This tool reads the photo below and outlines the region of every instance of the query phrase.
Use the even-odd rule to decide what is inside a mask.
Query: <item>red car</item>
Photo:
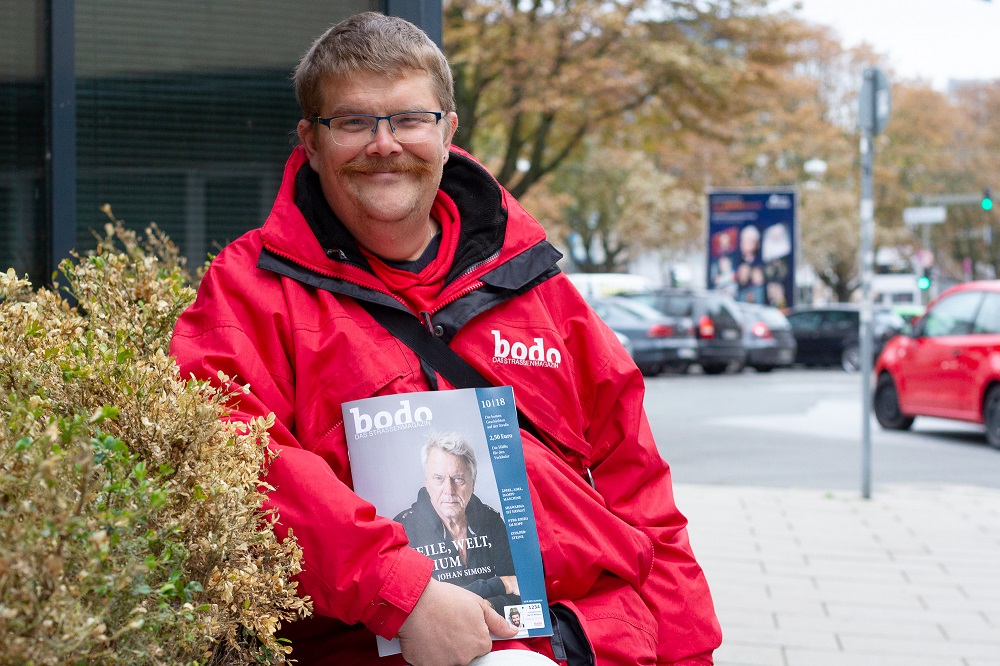
[[[916,416],[930,416],[985,424],[988,444],[1000,449],[1000,280],[965,282],[947,289],[929,305],[926,314],[919,319],[910,332],[896,336],[884,348],[876,361],[873,406],[877,420],[884,429],[909,430]]]

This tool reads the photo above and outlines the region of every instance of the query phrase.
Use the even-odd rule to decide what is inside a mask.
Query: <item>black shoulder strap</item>
[[[398,309],[384,306],[364,300],[357,301],[384,327],[408,346],[425,362],[457,388],[485,388],[495,386],[444,342],[429,331],[411,314]]]
[[[411,314],[399,309],[374,303],[363,299],[358,299],[359,303],[386,329],[414,351],[422,361],[442,375],[456,388],[485,388],[495,386],[442,340],[431,333]],[[533,424],[518,407],[517,412],[519,426],[540,441],[545,441]],[[583,466],[583,474],[586,481],[596,489],[590,469],[586,462],[581,459]]]

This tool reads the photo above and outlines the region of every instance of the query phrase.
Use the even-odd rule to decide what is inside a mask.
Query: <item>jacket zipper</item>
[[[431,321],[431,316],[453,302],[478,289],[482,286],[482,282],[478,280],[479,284],[474,284],[460,290],[455,294],[447,299],[442,301],[437,304],[429,311],[421,311],[420,315],[425,326],[433,333],[433,327]],[[479,268],[485,266],[499,258],[500,253],[498,252],[488,258],[470,267],[458,276],[458,278],[466,277]]]

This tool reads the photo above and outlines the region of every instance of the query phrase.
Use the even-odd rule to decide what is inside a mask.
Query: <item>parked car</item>
[[[584,298],[599,298],[619,295],[626,292],[643,291],[653,288],[650,279],[642,276],[625,273],[568,273],[567,276]]]
[[[621,296],[650,306],[670,317],[687,319],[691,321],[697,342],[697,362],[707,374],[718,374],[730,367],[741,367],[746,361],[746,351],[743,345],[742,317],[735,300],[730,296],[722,292],[689,288],[670,288],[625,294]]]
[[[896,337],[886,345],[875,365],[876,386],[873,397],[873,410],[881,427],[892,430],[907,430],[918,416],[930,416],[985,424],[988,444],[1000,449],[1000,280],[963,283],[945,290],[928,307],[927,312],[907,334]]]
[[[691,321],[685,318],[670,317],[640,302],[620,297],[593,298],[589,302],[597,314],[615,333],[628,339],[627,348],[636,364],[644,375],[655,375],[667,370],[684,372],[697,357],[698,347]]]
[[[840,365],[845,371],[856,372],[861,366],[860,341],[860,307],[855,304],[837,304],[795,307],[787,316],[797,343],[795,362],[810,365]],[[889,340],[907,327],[905,320],[890,309],[880,307],[873,309],[873,360]]]
[[[746,359],[745,366],[749,366],[760,372],[769,372],[777,367],[787,367],[792,365],[795,359],[797,344],[790,324],[784,314],[777,308],[767,305],[738,302],[738,306],[743,318],[743,344],[746,351]]]

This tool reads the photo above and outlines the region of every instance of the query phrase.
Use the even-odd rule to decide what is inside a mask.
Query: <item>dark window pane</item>
[[[787,318],[792,328],[798,331],[814,331],[818,329],[822,321],[822,312],[801,312],[790,314]]]
[[[284,163],[292,146],[290,138],[300,116],[291,81],[292,70],[310,43],[330,25],[353,13],[372,8],[370,0],[268,2],[263,0],[220,0],[208,3],[172,3],[168,12],[161,1],[76,0],[78,144],[78,248],[93,247],[91,229],[107,221],[99,209],[106,203],[133,228],[143,228],[153,220],[176,241],[194,265],[247,230],[261,225],[277,190]]]
[[[40,0],[0,0],[0,122],[0,272],[13,267],[19,276],[28,274],[37,279],[45,271],[44,252],[47,239],[43,231],[45,214],[44,135],[45,102],[43,81],[44,71],[44,2]]]
[[[857,327],[859,318],[857,313],[848,311],[840,311],[835,310],[826,312],[823,327],[836,330],[849,330]]]

